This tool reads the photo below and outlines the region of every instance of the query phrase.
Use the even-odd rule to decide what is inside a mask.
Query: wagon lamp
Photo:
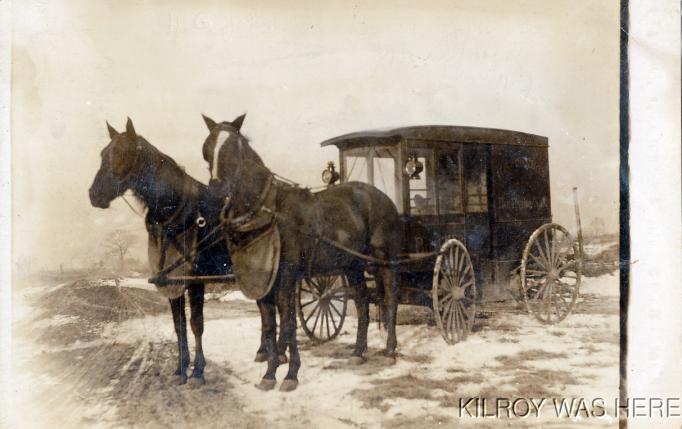
[[[335,166],[333,162],[328,162],[327,168],[323,171],[321,176],[323,182],[327,185],[332,185],[336,183],[340,178],[339,173],[335,170]]]
[[[420,174],[423,170],[423,164],[418,159],[416,154],[412,154],[408,156],[408,159],[405,164],[405,171],[408,175],[411,180],[420,180]]]

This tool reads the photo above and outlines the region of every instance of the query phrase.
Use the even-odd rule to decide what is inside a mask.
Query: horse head
[[[119,134],[107,121],[107,126],[111,142],[101,151],[101,165],[89,190],[91,204],[95,207],[102,208],[108,208],[112,200],[120,196],[129,189],[137,178],[139,172],[144,170],[144,163],[141,155],[143,139],[136,134],[132,121],[128,118],[125,132]]]
[[[203,156],[209,166],[210,175],[209,188],[212,194],[220,198],[230,195],[243,183],[248,183],[249,175],[254,171],[253,167],[257,165],[264,167],[262,161],[255,151],[250,147],[248,139],[240,132],[246,113],[231,121],[225,121],[218,123],[206,116],[202,115],[210,133],[204,142],[202,150]]]

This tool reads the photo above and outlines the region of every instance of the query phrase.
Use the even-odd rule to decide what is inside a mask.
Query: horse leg
[[[178,384],[184,384],[187,380],[186,371],[189,365],[190,359],[187,338],[186,320],[185,309],[185,302],[184,293],[180,297],[173,299],[169,299],[173,317],[174,326],[178,341],[179,359],[179,364],[175,374],[178,378]]]
[[[288,360],[286,356],[287,343],[282,326],[282,314],[280,310],[280,326],[277,344],[277,348],[279,361],[280,365],[288,363]]]
[[[194,367],[189,381],[191,384],[200,385],[206,383],[203,374],[206,364],[202,344],[202,338],[204,327],[203,310],[205,285],[200,283],[188,286],[191,313],[190,322],[191,328],[195,338],[195,352]]]
[[[365,360],[363,355],[367,350],[367,337],[369,321],[369,304],[368,291],[363,271],[353,272],[348,274],[348,279],[351,287],[355,290],[356,294],[354,300],[358,316],[358,327],[356,337],[356,345],[348,362],[354,365],[362,364]]]
[[[263,324],[262,329],[265,339],[268,367],[266,373],[260,382],[256,387],[262,390],[269,390],[273,389],[276,383],[276,370],[279,364],[276,341],[276,309],[274,299],[278,284],[273,287],[275,291],[271,291],[262,299],[257,301],[261,314]]]
[[[290,353],[289,365],[287,374],[280,387],[281,391],[294,391],[298,385],[297,375],[301,365],[300,357],[297,346],[296,333],[296,327],[295,292],[296,282],[294,276],[291,272],[283,273],[278,292],[277,301],[278,309],[280,316],[280,341],[283,343],[284,351],[288,346]]]
[[[386,356],[393,360],[395,359],[395,353],[397,345],[396,328],[397,309],[398,299],[398,290],[395,271],[391,268],[380,268],[384,292],[384,300],[385,317],[387,333],[388,335],[385,356]]]
[[[255,362],[267,362],[267,355],[266,334],[263,328],[265,326],[264,315],[261,310],[261,342],[258,350],[254,359]],[[279,338],[277,342],[277,347],[279,358],[280,365],[287,363],[286,352],[286,343],[280,330]]]
[[[254,359],[255,362],[263,362],[267,361],[267,355],[266,332],[266,314],[263,309],[260,305],[258,305],[261,318],[261,338],[260,345],[257,351],[256,355]]]

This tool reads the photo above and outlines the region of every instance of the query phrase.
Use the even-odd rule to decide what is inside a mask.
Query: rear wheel
[[[522,296],[528,310],[532,314],[541,322],[547,324],[554,324],[560,322],[570,314],[576,302],[581,281],[581,259],[577,243],[565,228],[557,224],[545,224],[536,230],[531,236],[523,252],[520,275],[521,279]]]
[[[465,339],[471,330],[474,322],[476,293],[475,274],[469,253],[461,242],[455,239],[450,239],[441,247],[441,251],[435,262],[432,290],[433,309],[436,322],[445,341],[449,344],[454,344]]]
[[[298,317],[302,328],[308,337],[318,344],[334,339],[341,331],[346,315],[348,297],[346,292],[348,287],[346,277],[342,275],[330,275],[328,276],[315,276],[310,278],[304,277],[298,282],[297,305]]]

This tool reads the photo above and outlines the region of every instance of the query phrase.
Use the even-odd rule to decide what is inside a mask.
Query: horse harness
[[[232,195],[225,196],[223,207],[220,212],[220,222],[200,240],[195,242],[191,251],[182,251],[182,255],[175,262],[159,271],[156,280],[160,285],[164,277],[174,270],[212,245],[223,239],[223,237],[218,237],[208,246],[201,246],[222,229],[226,231],[228,235],[235,232],[248,236],[247,241],[240,243],[232,243],[238,247],[245,246],[263,236],[275,228],[277,222],[287,223],[291,228],[313,239],[314,243],[308,262],[307,271],[310,276],[314,257],[318,250],[320,243],[324,243],[364,261],[372,264],[384,266],[395,266],[423,259],[431,258],[440,254],[440,251],[424,253],[416,258],[406,258],[395,260],[385,260],[359,252],[324,236],[320,231],[309,231],[302,228],[284,212],[276,210],[275,206],[279,185],[274,175],[270,174],[260,194],[255,202],[246,213],[239,215],[235,214],[232,207]],[[315,219],[319,225],[320,213],[317,207]],[[317,224],[317,230],[322,228]]]
[[[202,214],[200,206],[195,208],[190,207],[191,203],[191,199],[183,197],[181,202],[175,209],[168,218],[162,221],[156,220],[151,220],[149,211],[144,222],[148,231],[155,240],[160,254],[157,268],[160,273],[165,270],[166,255],[170,245],[173,245],[178,252],[185,256],[184,262],[191,262],[190,252],[196,248],[198,236],[198,229],[189,227],[193,222],[198,228],[202,228],[206,226],[206,220]],[[190,249],[182,243],[179,237],[190,232],[193,233],[191,239]],[[188,213],[185,217],[181,219],[182,213]],[[194,210],[196,210],[196,217],[192,216]],[[167,272],[174,271],[175,267]]]

